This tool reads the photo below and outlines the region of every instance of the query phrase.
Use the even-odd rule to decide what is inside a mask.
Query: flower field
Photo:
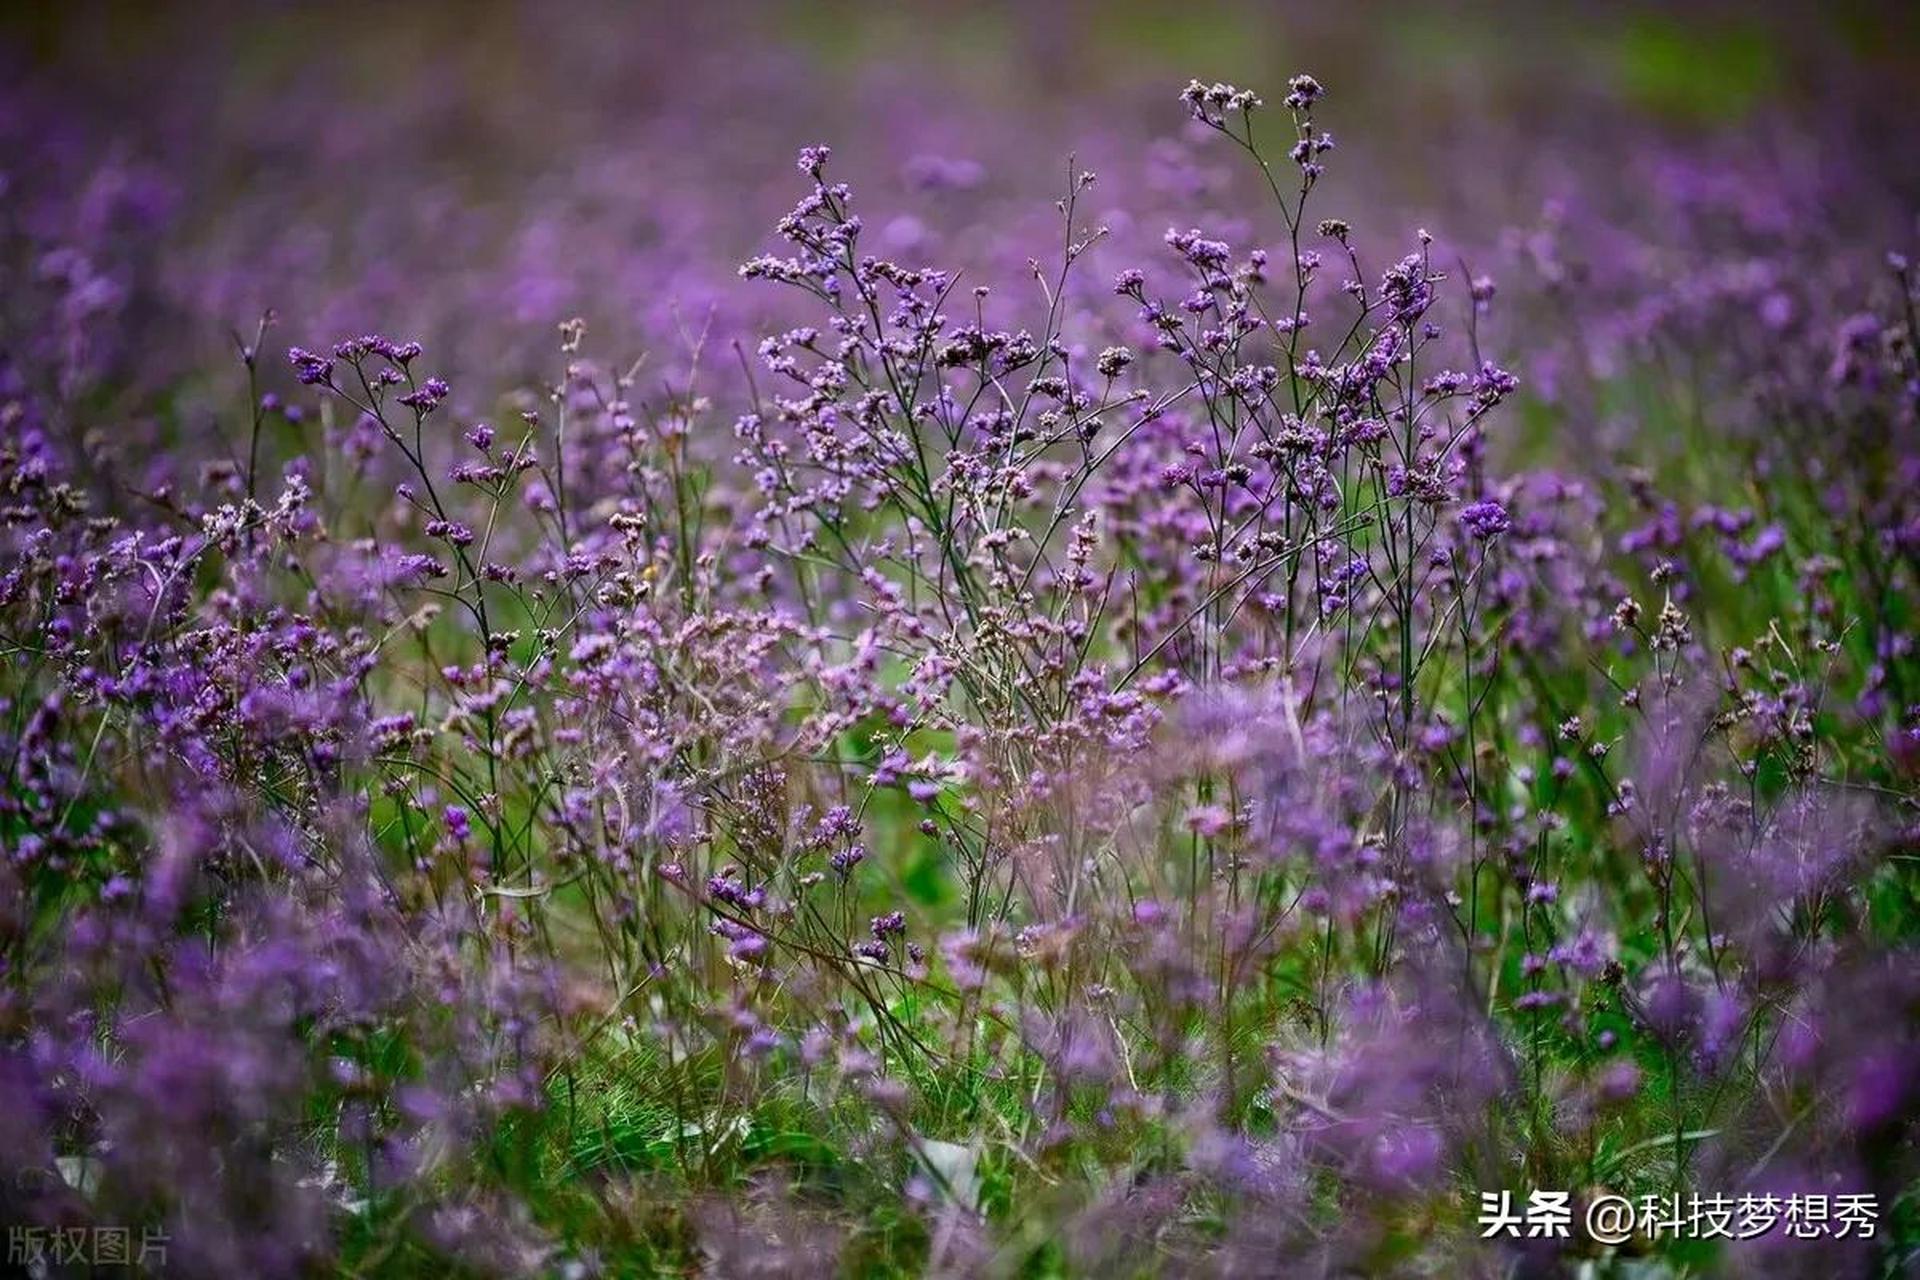
[[[1900,1276],[1920,1266],[1920,144],[1910,108],[1920,29],[1892,5],[1813,10],[1179,6],[566,6],[81,6],[0,16],[0,1209],[10,1268],[34,1276]]]

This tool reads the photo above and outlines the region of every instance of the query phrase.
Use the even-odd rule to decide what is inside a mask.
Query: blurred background
[[[11,3],[0,17],[0,214],[13,241],[35,246],[12,308],[16,348],[30,331],[58,344],[74,391],[169,387],[192,413],[192,382],[271,306],[287,340],[319,344],[368,327],[425,341],[446,368],[504,386],[553,364],[553,324],[584,316],[603,347],[684,361],[709,332],[739,332],[764,300],[734,275],[801,190],[790,160],[798,145],[827,141],[885,250],[997,281],[1056,238],[1051,222],[1070,156],[1103,176],[1090,216],[1111,227],[1116,255],[1148,255],[1173,221],[1260,239],[1275,229],[1232,157],[1198,145],[1174,96],[1190,77],[1237,81],[1278,100],[1288,74],[1307,69],[1330,88],[1322,118],[1340,142],[1318,208],[1397,249],[1421,225],[1474,265],[1549,264],[1525,238],[1546,216],[1576,245],[1627,232],[1657,250],[1665,220],[1711,208],[1757,236],[1808,232],[1878,253],[1912,236],[1920,163],[1911,125],[1920,77],[1920,7],[1894,4],[1632,4],[878,3],[742,4],[175,5]],[[73,330],[47,334],[49,310]]]

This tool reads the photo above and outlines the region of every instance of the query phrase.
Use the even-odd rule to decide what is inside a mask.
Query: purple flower
[[[334,364],[332,360],[296,346],[289,349],[288,358],[295,368],[299,381],[306,385],[330,385]]]
[[[1488,541],[1509,531],[1511,520],[1507,511],[1499,502],[1488,499],[1474,502],[1463,508],[1460,514],[1460,522],[1476,541]]]

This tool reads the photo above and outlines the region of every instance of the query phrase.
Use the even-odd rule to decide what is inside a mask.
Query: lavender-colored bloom
[[[1467,505],[1460,513],[1460,522],[1472,537],[1479,541],[1488,541],[1507,532],[1511,527],[1511,519],[1505,507],[1493,500],[1482,500]]]

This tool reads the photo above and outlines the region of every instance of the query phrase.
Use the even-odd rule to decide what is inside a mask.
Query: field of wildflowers
[[[1613,10],[1189,7],[489,5],[21,8],[0,20],[0,1209],[10,1274],[223,1276],[1898,1276],[1920,1267],[1920,141],[1911,110],[1920,32],[1897,8]],[[1596,1230],[1599,1203],[1632,1207],[1625,1230]]]

